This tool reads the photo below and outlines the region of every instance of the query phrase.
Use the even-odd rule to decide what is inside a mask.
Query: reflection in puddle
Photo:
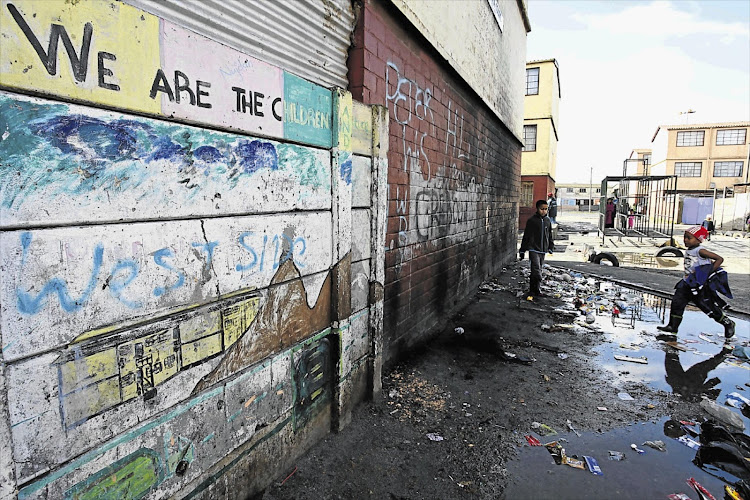
[[[725,349],[723,327],[694,307],[686,309],[679,335],[663,341],[656,329],[669,313],[671,300],[605,282],[596,284],[598,291],[585,297],[585,307],[595,309],[595,325],[601,328],[604,342],[597,348],[597,363],[616,375],[615,386],[621,388],[629,383],[643,383],[654,389],[670,392],[695,404],[698,416],[701,396],[705,395],[723,407],[728,395],[737,391],[750,398],[750,364],[731,355],[734,346],[748,345],[750,322],[736,318],[736,335]],[[694,497],[696,493],[684,483],[687,478],[694,477],[718,498],[722,497],[724,484],[734,484],[738,477],[703,460],[696,451],[677,439],[698,441],[700,428],[665,417],[658,421],[636,423],[604,433],[562,434],[567,454],[595,456],[604,473],[603,477],[568,467],[556,466],[544,448],[522,447],[517,458],[507,464],[508,474],[513,479],[502,498],[553,498],[557,500],[587,498],[664,498],[669,494],[682,492]],[[656,440],[665,441],[666,453],[649,448],[642,455],[630,450],[631,444]],[[647,365],[615,360],[614,355],[648,359]],[[619,462],[605,460],[611,449],[626,454],[626,460]],[[750,410],[741,415],[739,410],[732,409],[741,417],[746,429],[750,428]],[[703,457],[711,459],[709,445]],[[616,306],[618,315],[611,314]],[[702,463],[700,470],[694,463]]]

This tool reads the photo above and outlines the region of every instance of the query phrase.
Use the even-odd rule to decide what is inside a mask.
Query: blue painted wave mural
[[[99,111],[77,106],[23,98],[0,93],[0,205],[4,218],[29,218],[32,201],[37,209],[56,209],[56,199],[71,209],[95,206],[114,211],[120,217],[135,212],[197,205],[198,212],[215,208],[217,195],[231,211],[227,198],[243,196],[242,206],[252,212],[254,203],[261,210],[269,201],[268,192],[275,192],[275,201],[294,204],[299,201],[327,195],[330,190],[330,166],[326,151],[150,119]],[[139,202],[148,202],[146,207],[137,206]]]

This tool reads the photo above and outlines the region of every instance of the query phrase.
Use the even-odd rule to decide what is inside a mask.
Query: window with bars
[[[702,162],[675,162],[675,175],[678,177],[700,177],[702,168]]]
[[[743,161],[715,161],[714,164],[714,177],[741,177],[743,170]]]
[[[728,129],[724,130],[717,130],[716,145],[744,145],[746,141],[746,129]]]
[[[534,205],[533,193],[534,193],[534,182],[522,182],[521,189],[521,207],[530,207]]]
[[[574,193],[574,188],[570,187],[569,187],[567,189],[566,187],[566,192],[569,193]]]
[[[526,71],[526,95],[537,95],[539,92],[539,68],[527,68]]]
[[[677,147],[690,146],[703,146],[704,144],[705,131],[701,130],[702,131],[683,131],[677,133]]]
[[[579,193],[587,193],[587,188],[579,188]]]
[[[523,151],[536,151],[537,129],[537,125],[524,125],[523,129],[524,137],[524,144]]]

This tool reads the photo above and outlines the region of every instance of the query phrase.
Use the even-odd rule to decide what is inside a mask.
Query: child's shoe
[[[677,327],[673,326],[671,323],[663,326],[657,326],[657,329],[663,332],[668,333],[676,334],[678,331]]]
[[[723,315],[720,321],[724,326],[724,330],[725,338],[729,339],[733,337],[735,333],[735,323],[730,318],[725,315]]]

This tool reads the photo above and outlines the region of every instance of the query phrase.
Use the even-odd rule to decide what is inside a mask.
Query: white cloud
[[[747,25],[740,22],[725,22],[703,19],[699,10],[695,10],[691,12],[676,9],[674,3],[667,1],[656,1],[647,5],[634,5],[626,8],[619,12],[614,12],[603,14],[588,14],[574,13],[571,18],[583,24],[590,30],[602,31],[613,34],[640,35],[663,38],[674,36],[701,35],[719,35],[721,42],[727,44],[733,42],[735,38],[750,38],[750,29]]]

